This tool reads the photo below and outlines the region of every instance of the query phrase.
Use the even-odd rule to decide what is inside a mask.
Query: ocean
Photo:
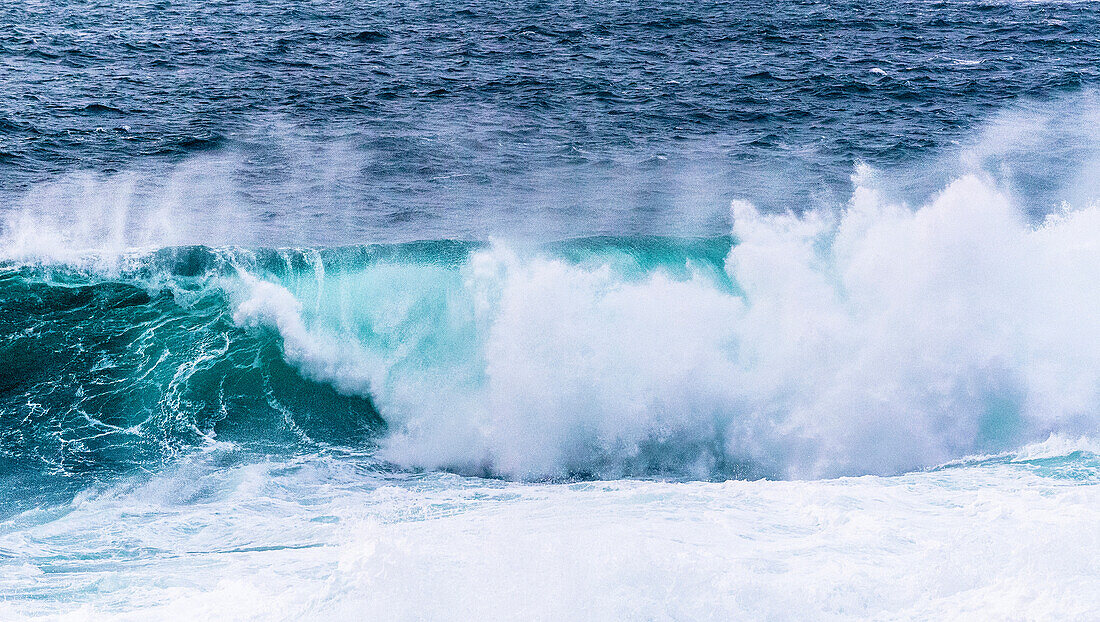
[[[1100,620],[1100,120],[1100,10],[1094,2],[1029,0],[501,2],[337,2],[333,0],[28,0],[0,6],[0,620]]]

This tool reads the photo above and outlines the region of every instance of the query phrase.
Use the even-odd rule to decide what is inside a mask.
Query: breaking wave
[[[217,438],[273,451],[331,448],[369,452],[385,464],[523,479],[668,475],[696,478],[809,477],[906,472],[974,455],[1010,451],[1055,435],[1094,435],[1100,406],[1100,205],[1064,210],[1036,224],[991,180],[977,175],[958,178],[924,206],[894,205],[878,193],[872,172],[860,170],[851,202],[839,213],[765,214],[744,202],[733,203],[731,236],[712,238],[586,238],[541,245],[447,241],[318,249],[256,249],[192,246],[110,252],[53,223],[10,217],[4,228],[6,255],[0,274],[1,447],[7,461],[33,461],[64,470],[98,469],[158,460]]]

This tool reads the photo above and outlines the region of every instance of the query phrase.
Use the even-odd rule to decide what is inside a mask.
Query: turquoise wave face
[[[390,374],[445,374],[466,373],[470,384],[482,381],[469,365],[479,354],[478,330],[469,300],[458,300],[463,267],[482,243],[438,242],[312,250],[169,248],[127,259],[107,270],[100,265],[10,263],[0,270],[0,413],[0,451],[10,472],[46,471],[67,474],[107,473],[156,464],[216,439],[267,452],[313,451],[333,448],[372,451],[387,428],[366,386],[357,391],[340,385],[337,377],[318,378],[289,361],[279,326],[243,327],[232,311],[247,278],[277,283],[293,292],[311,329],[329,333],[395,357]],[[592,238],[553,245],[548,251],[577,265],[609,265],[624,278],[641,278],[658,268],[683,275],[692,261],[719,276],[730,239]]]
[[[914,211],[884,203],[872,188],[860,188],[842,214],[763,214],[748,204],[734,203],[732,236],[701,239],[646,237],[588,238],[539,245],[446,241],[320,249],[170,247],[151,252],[61,253],[51,259],[10,259],[0,274],[3,454],[21,473],[114,473],[171,459],[190,448],[224,441],[262,453],[356,452],[381,469],[442,470],[528,480],[652,476],[706,479],[894,474],[929,468],[971,456],[1004,454],[1057,435],[1074,438],[1094,436],[1100,404],[1100,331],[1090,319],[1095,308],[1100,208],[1086,207],[1031,226],[1002,194],[977,177],[955,181],[933,202]]]
[[[277,333],[248,331],[233,324],[224,291],[214,284],[220,277],[214,252],[198,248],[163,251],[130,274],[109,278],[66,269],[8,269],[0,278],[0,343],[4,371],[0,385],[0,407],[4,413],[0,444],[5,456],[69,473],[131,467],[161,461],[186,448],[218,438],[277,449],[294,448],[304,441],[358,444],[385,427],[367,398],[340,395],[330,386],[303,379],[283,358]]]

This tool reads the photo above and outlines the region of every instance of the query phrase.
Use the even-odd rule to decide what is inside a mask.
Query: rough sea
[[[16,0],[0,4],[0,620],[1100,620],[1100,3],[1072,0],[660,1]]]

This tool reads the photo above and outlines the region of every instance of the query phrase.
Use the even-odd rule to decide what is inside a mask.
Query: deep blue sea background
[[[1100,76],[1100,15],[1089,2],[912,1],[866,2],[507,2],[74,1],[6,3],[0,13],[0,187],[8,197],[72,171],[137,174],[135,194],[152,193],[174,164],[203,153],[209,161],[197,172],[208,184],[188,183],[197,210],[221,202],[246,211],[260,241],[322,244],[430,238],[476,238],[499,233],[565,237],[595,234],[726,234],[729,201],[739,197],[776,210],[843,205],[856,161],[882,168],[922,166],[898,176],[906,198],[921,198],[946,182],[951,169],[925,166],[970,139],[996,113],[1023,102],[1032,105],[1089,89]],[[1063,198],[1042,194],[1058,184],[1054,154],[1030,154],[1023,185],[1040,198],[1036,212]]]

